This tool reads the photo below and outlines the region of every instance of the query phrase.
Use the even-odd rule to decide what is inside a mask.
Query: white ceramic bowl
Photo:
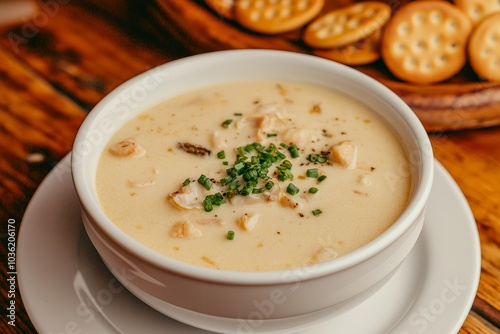
[[[197,327],[219,332],[246,333],[287,330],[291,327],[314,322],[332,311],[342,309],[359,302],[375,291],[389,279],[411,250],[421,231],[426,203],[431,189],[433,173],[433,154],[427,134],[418,119],[406,104],[386,87],[367,76],[349,67],[316,57],[287,52],[263,50],[239,50],[217,52],[186,58],[160,66],[131,79],[110,93],[88,115],[77,135],[72,154],[72,170],[75,187],[81,203],[85,229],[106,265],[119,280],[140,299],[168,316]],[[374,241],[351,253],[333,260],[312,266],[290,270],[266,272],[234,272],[198,267],[163,256],[142,245],[124,233],[101,210],[96,195],[95,179],[98,160],[105,145],[116,130],[135,115],[172,96],[197,88],[218,83],[254,79],[269,79],[320,84],[342,92],[370,106],[383,117],[394,130],[409,155],[412,172],[411,200],[404,212],[392,226]]]

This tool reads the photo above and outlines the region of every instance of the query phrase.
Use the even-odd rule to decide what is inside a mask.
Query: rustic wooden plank
[[[57,11],[41,10],[39,16],[47,18],[46,22],[41,19],[26,22],[22,24],[6,28],[0,30],[0,44],[11,51],[37,71],[53,85],[70,96],[88,110],[100,100],[104,95],[117,86],[137,74],[173,59],[170,55],[160,53],[160,48],[147,48],[148,39],[139,40],[130,38],[100,17],[83,10],[77,5],[70,2],[66,4],[58,4]],[[130,29],[134,29],[132,23]]]
[[[36,188],[55,163],[61,159],[70,149],[75,133],[85,115],[80,107],[66,97],[62,95],[33,71],[18,60],[9,52],[0,47],[0,154],[2,158],[0,164],[0,197],[2,201],[1,219],[5,223],[9,219],[15,219],[17,232],[21,223],[22,215],[28,202]],[[8,318],[2,317],[0,321],[0,332],[5,333],[19,332],[24,333],[36,333],[25,311],[18,291],[15,298],[17,314],[16,327],[12,327],[7,324]],[[1,261],[1,286],[5,292],[7,275],[6,261]],[[6,259],[6,243],[2,242],[0,249],[2,259]],[[1,301],[2,305],[8,305],[7,295],[2,294]],[[2,236],[4,236],[6,224],[2,224]]]
[[[0,196],[7,214],[12,217],[22,211],[34,190],[53,165],[58,161],[69,151],[76,132],[84,116],[83,110],[73,102],[59,93],[49,84],[2,48],[0,48],[0,121],[0,150],[2,157],[0,165],[0,174],[5,176],[0,179]]]
[[[500,334],[500,329],[499,329],[490,323],[486,321],[478,314],[473,311],[472,310],[470,318],[468,316],[468,320],[458,334]]]
[[[500,219],[498,215],[500,203],[491,199],[498,197],[500,181],[500,152],[497,147],[500,140],[500,131],[492,129],[487,129],[468,133],[438,133],[431,137],[435,156],[450,173],[466,196],[474,215],[480,236],[482,257],[482,273],[477,295],[481,299],[474,304],[475,317],[485,317],[481,322],[469,316],[465,326],[468,333],[483,333],[482,329],[473,328],[481,323],[488,323],[498,326],[498,319],[500,315],[500,302],[498,298],[500,271]],[[480,312],[486,305],[490,306],[486,311]],[[469,319],[474,322],[469,324]]]

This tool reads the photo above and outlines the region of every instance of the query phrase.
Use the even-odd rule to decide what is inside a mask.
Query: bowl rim
[[[301,62],[305,65],[323,67],[327,70],[351,77],[362,85],[367,87],[383,100],[393,106],[407,125],[417,143],[420,156],[420,173],[414,193],[400,217],[385,231],[372,241],[357,249],[336,259],[308,266],[272,271],[255,272],[222,270],[198,266],[167,257],[143,245],[125,233],[106,216],[86,184],[84,154],[75,151],[71,156],[71,169],[73,183],[84,213],[109,239],[131,255],[157,268],[194,279],[224,284],[245,285],[262,285],[281,284],[287,281],[286,277],[290,277],[290,272],[295,273],[293,283],[299,277],[303,280],[316,278],[338,272],[362,262],[379,253],[403,234],[413,223],[424,209],[432,187],[434,161],[431,144],[428,135],[419,119],[406,103],[392,91],[381,83],[363,73],[345,65],[315,56],[286,51],[249,49],[247,50],[225,50],[190,56],[165,63],[142,73],[126,81],[111,91],[90,111],[78,130],[73,145],[73,151],[84,141],[98,115],[105,112],[111,101],[126,89],[135,86],[154,71],[168,71],[173,68],[187,68],[201,62],[207,63],[212,62],[219,63],[225,60],[240,61],[264,57],[285,61]]]

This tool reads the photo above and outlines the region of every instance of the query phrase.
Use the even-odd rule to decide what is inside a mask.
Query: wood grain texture
[[[398,94],[412,109],[424,124],[428,131],[445,130],[454,130],[489,127],[500,124],[500,83],[486,82],[479,79],[468,65],[451,79],[439,84],[427,85],[416,85],[396,80],[381,60],[372,64],[356,68],[378,80]],[[205,6],[203,0],[156,0],[149,4],[150,12],[156,19],[160,26],[175,32],[178,41],[195,53],[229,49],[254,48],[283,50],[311,54],[312,50],[301,40],[301,30],[274,36],[261,35],[245,29],[232,20],[224,19]],[[354,1],[344,0],[342,1],[327,1],[323,13],[349,4]],[[388,1],[395,11],[407,1]]]
[[[89,0],[91,5],[84,1],[59,5],[57,13],[33,35],[26,34],[26,23],[8,27],[0,27],[0,199],[0,215],[2,222],[0,252],[1,290],[0,304],[6,305],[6,239],[5,220],[14,218],[18,229],[23,214],[32,195],[44,177],[62,157],[70,151],[76,131],[89,110],[113,88],[138,73],[186,54],[186,43],[191,54],[223,47],[217,37],[217,30],[207,32],[199,44],[192,44],[198,40],[178,41],[189,36],[175,24],[161,25],[168,30],[159,29],[156,21],[165,18],[165,9],[145,5],[141,1],[121,2],[116,11],[105,7],[101,11],[102,2]],[[463,191],[472,209],[480,235],[482,251],[482,271],[478,293],[472,309],[459,333],[500,333],[500,129],[500,127],[470,131],[445,132],[435,127],[431,133],[431,139],[436,157],[448,170]],[[0,319],[0,333],[37,333],[23,307],[18,292],[16,300],[18,306],[16,328],[8,326],[6,316]],[[182,0],[170,0],[170,4],[184,17],[191,15],[199,21],[212,14],[200,2],[192,12],[183,12]],[[267,41],[269,47],[302,48],[293,42],[297,35],[292,33],[280,42],[270,37]],[[438,99],[423,99],[418,91],[410,90],[415,105],[427,106],[431,101],[435,107],[452,103]],[[12,33],[25,38],[27,43],[13,44]],[[460,115],[448,114],[448,123],[461,122]],[[482,90],[487,98],[489,86],[485,84]],[[226,36],[239,37],[235,32]],[[197,22],[202,27],[206,27],[205,22]],[[430,88],[425,94],[433,94]]]

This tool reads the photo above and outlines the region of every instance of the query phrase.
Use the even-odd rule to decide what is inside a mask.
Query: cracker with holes
[[[218,14],[223,17],[227,19],[234,19],[234,12],[235,4],[236,0],[205,0],[205,3],[213,10]]]
[[[255,32],[266,34],[280,34],[300,28],[306,24],[319,14],[325,4],[325,0],[237,0],[235,8],[235,20],[244,27]]]
[[[358,3],[342,8],[331,11],[314,20],[305,30],[303,35],[303,39],[305,43],[314,48],[333,48],[340,47],[354,43],[371,35],[381,28],[388,20],[391,14],[391,10],[390,6],[384,3],[380,2],[367,1]]]
[[[447,2],[441,1],[417,1],[408,4],[398,11],[386,25],[382,39],[381,51],[383,60],[390,71],[398,78],[402,80],[419,84],[428,84],[447,80],[460,71],[466,62],[466,45],[472,26],[470,19],[457,7]]]
[[[486,17],[478,23],[471,34],[468,46],[469,61],[475,72],[481,77],[487,80],[494,81],[500,81],[500,12]]]
[[[495,12],[500,11],[500,1],[496,0],[454,0],[455,5],[459,8],[471,19],[474,24],[478,23],[483,18]]]
[[[329,49],[314,49],[312,54],[325,58],[342,63],[347,65],[356,66],[372,63],[380,58],[380,51],[381,29],[378,29],[376,32],[365,38],[350,44],[340,47]]]

